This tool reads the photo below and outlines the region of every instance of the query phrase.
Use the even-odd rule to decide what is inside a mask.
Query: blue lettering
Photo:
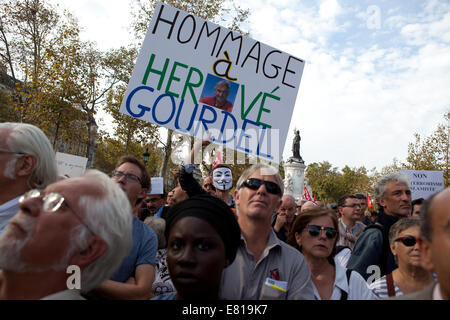
[[[274,156],[270,155],[271,147],[271,131],[268,131],[267,139],[268,143],[268,147],[267,148],[269,153],[267,154],[262,153],[260,152],[260,148],[264,140],[264,138],[267,128],[268,127],[264,126],[261,131],[261,132],[258,143],[257,150],[256,152],[258,156],[267,157],[265,158],[273,159],[273,157]]]
[[[231,113],[224,111],[221,112],[224,114],[224,119],[220,130],[220,134],[217,139],[218,140],[222,139],[222,138],[227,120],[229,118],[231,118],[233,122],[234,126],[233,134],[231,138],[227,140],[225,140],[219,141],[223,144],[225,144],[230,141],[234,139],[234,133],[236,132],[237,126],[237,122],[233,115]],[[212,140],[215,141],[215,140],[216,139]]]
[[[157,124],[162,125],[166,124],[171,121],[174,115],[176,107],[174,98],[172,95],[168,94],[163,94],[158,97],[154,103],[152,113],[153,119]],[[161,100],[165,97],[169,97],[171,101],[172,111],[169,117],[166,121],[159,121],[156,117],[156,108],[160,100]]]
[[[153,88],[145,86],[140,86],[132,90],[132,91],[128,96],[126,102],[126,109],[131,116],[138,118],[142,117],[145,113],[146,111],[150,111],[150,108],[142,105],[140,103],[137,107],[141,110],[140,111],[139,113],[135,113],[131,110],[130,105],[131,99],[133,98],[134,94],[140,90],[147,90],[151,92],[155,91],[154,90]]]
[[[207,132],[208,132],[208,128],[206,124],[209,123],[213,123],[215,122],[217,118],[217,114],[214,108],[207,105],[203,105],[203,107],[198,120],[199,122],[195,131],[194,136],[197,136],[197,133],[201,123],[206,131]],[[209,110],[213,116],[213,119],[205,119],[204,117],[206,109],[207,110]]]
[[[184,99],[181,99],[181,101],[179,105],[177,114],[176,116],[174,125],[177,130],[187,132],[191,130],[193,123],[195,117],[197,112],[198,106],[198,104],[196,104],[191,116],[191,118],[188,127],[185,129],[181,129],[179,123],[179,119],[184,103]]]

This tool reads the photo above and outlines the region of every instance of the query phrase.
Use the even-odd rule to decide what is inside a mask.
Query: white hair
[[[81,292],[87,292],[95,288],[105,280],[109,279],[112,275],[120,266],[123,260],[128,254],[132,246],[132,232],[133,218],[131,206],[125,192],[105,174],[97,170],[88,170],[82,177],[91,180],[93,185],[99,185],[102,191],[102,198],[86,195],[79,198],[79,206],[84,210],[85,214],[83,220],[95,234],[104,240],[107,244],[107,248],[104,254],[84,269],[81,276]],[[88,229],[81,225],[72,230],[72,235],[73,242],[72,247],[80,248],[86,246],[90,234]]]
[[[48,139],[41,129],[33,125],[24,123],[16,123],[6,122],[4,123],[0,123],[0,129],[12,130],[6,141],[6,142],[11,151],[32,155],[35,159],[36,163],[32,173],[28,181],[30,188],[35,188],[42,189],[53,182],[57,181],[57,169],[54,150]]]

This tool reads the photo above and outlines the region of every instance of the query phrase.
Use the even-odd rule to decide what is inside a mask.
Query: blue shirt
[[[135,277],[135,271],[137,266],[143,264],[149,264],[155,267],[156,261],[156,254],[158,246],[158,241],[155,232],[136,217],[133,217],[133,228],[132,232],[133,246],[128,256],[123,260],[121,265],[118,270],[114,273],[110,280],[121,282],[127,281],[131,277]]]

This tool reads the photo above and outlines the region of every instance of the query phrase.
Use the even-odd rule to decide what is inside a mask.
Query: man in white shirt
[[[57,180],[57,170],[54,151],[46,135],[38,128],[32,125],[23,123],[0,123],[0,233],[1,235],[11,219],[18,210],[18,200],[25,192],[35,188],[42,189]]]

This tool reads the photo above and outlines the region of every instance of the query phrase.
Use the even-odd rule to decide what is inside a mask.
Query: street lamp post
[[[150,155],[148,151],[148,149],[147,147],[145,153],[143,153],[143,161],[146,167],[149,158],[149,154]]]

